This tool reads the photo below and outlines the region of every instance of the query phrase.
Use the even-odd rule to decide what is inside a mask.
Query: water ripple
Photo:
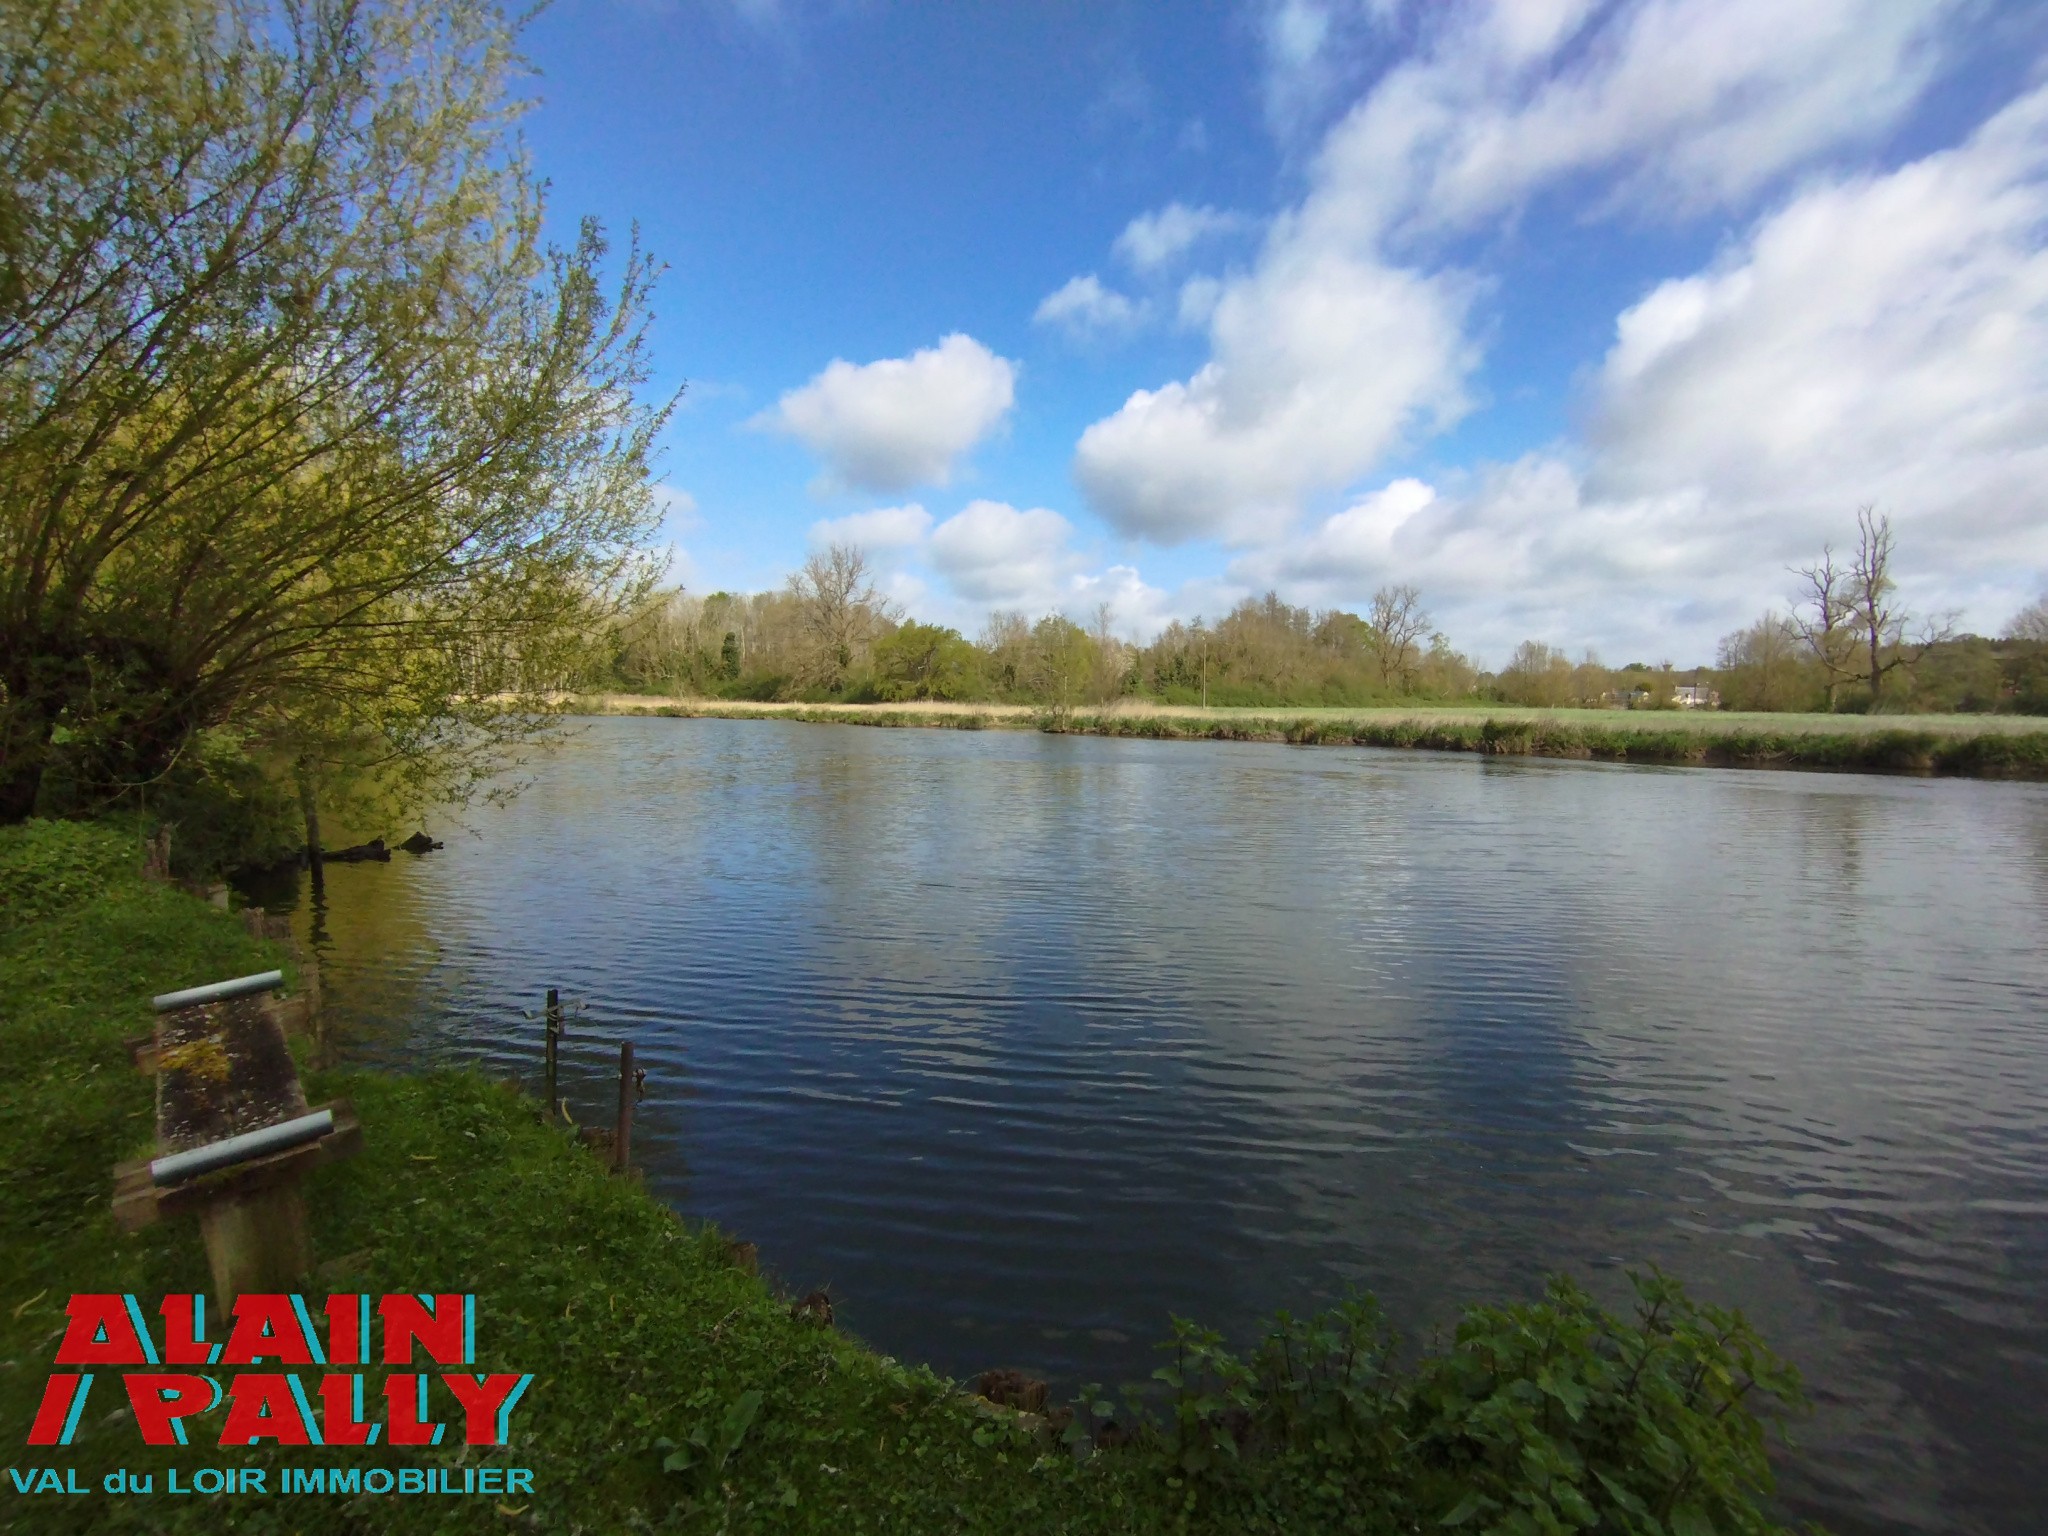
[[[339,1035],[355,1058],[402,1066],[444,1058],[537,1082],[541,989],[575,999],[562,1090],[585,1120],[608,1115],[620,1037],[649,1073],[636,1144],[660,1196],[748,1237],[792,1284],[832,1283],[841,1319],[884,1349],[957,1373],[1012,1364],[1073,1382],[1144,1376],[1172,1311],[1244,1334],[1259,1316],[1373,1288],[1412,1334],[1448,1321],[1461,1301],[1530,1295],[1545,1270],[1566,1268],[1618,1301],[1621,1266],[1660,1262],[1710,1299],[1742,1307],[1806,1374],[1818,1406],[1786,1481],[1789,1506],[1845,1532],[2031,1533],[2048,1526],[2039,1465],[2048,1445],[2048,793],[2036,786],[1613,767],[1366,752],[823,728],[764,722],[604,721],[541,766],[534,788],[428,859],[334,869],[319,939]]]

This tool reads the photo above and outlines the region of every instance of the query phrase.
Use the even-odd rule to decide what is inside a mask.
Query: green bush
[[[1632,1322],[1610,1315],[1569,1279],[1555,1278],[1539,1304],[1468,1310],[1450,1346],[1404,1371],[1393,1366],[1394,1341],[1372,1301],[1353,1301],[1306,1323],[1281,1315],[1249,1360],[1230,1354],[1216,1333],[1176,1318],[1171,1363],[1153,1374],[1166,1398],[1158,1411],[1127,1393],[1127,1419],[1136,1427],[1133,1453],[1183,1488],[1188,1508],[1234,1528],[1463,1530],[1495,1536],[1557,1536],[1592,1530],[1635,1536],[1760,1536],[1781,1530],[1759,1507],[1773,1486],[1765,1442],[1770,1419],[1805,1407],[1796,1372],[1772,1354],[1740,1314],[1693,1302],[1676,1282],[1655,1272],[1631,1276],[1638,1297]],[[1107,1416],[1110,1403],[1083,1401],[1084,1416]]]
[[[134,837],[105,824],[39,819],[0,829],[0,929],[16,927],[55,915],[101,893],[119,876],[137,871],[141,857]]]

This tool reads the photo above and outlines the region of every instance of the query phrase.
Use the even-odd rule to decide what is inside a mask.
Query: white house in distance
[[[1719,691],[1698,683],[1690,685],[1681,685],[1674,688],[1673,703],[1681,709],[1718,708],[1721,702]]]

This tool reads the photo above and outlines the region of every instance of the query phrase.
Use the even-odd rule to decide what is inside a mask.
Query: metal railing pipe
[[[310,1142],[332,1133],[335,1124],[331,1110],[324,1109],[192,1149],[156,1158],[150,1164],[151,1179],[155,1185],[172,1184]]]
[[[152,999],[154,1010],[163,1012],[225,1000],[282,987],[285,977],[280,969],[158,995]]]

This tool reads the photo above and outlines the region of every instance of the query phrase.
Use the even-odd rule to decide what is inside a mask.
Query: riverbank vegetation
[[[678,1218],[550,1126],[521,1092],[463,1072],[392,1078],[306,1062],[312,1098],[350,1097],[365,1129],[362,1155],[313,1174],[310,1221],[322,1292],[475,1292],[480,1368],[533,1373],[509,1449],[433,1447],[316,1453],[366,1467],[525,1466],[535,1472],[532,1498],[24,1495],[0,1483],[10,1528],[51,1532],[550,1530],[1231,1532],[1572,1531],[1768,1533],[1766,1432],[1800,1402],[1798,1383],[1737,1316],[1694,1303],[1663,1277],[1642,1277],[1630,1313],[1617,1318],[1565,1280],[1517,1306],[1471,1309],[1453,1337],[1424,1352],[1401,1347],[1363,1300],[1309,1321],[1282,1318],[1241,1354],[1207,1329],[1176,1321],[1153,1381],[1134,1393],[1089,1390],[1067,1411],[1031,1392],[1026,1413],[875,1353],[758,1277],[748,1248]],[[106,826],[39,822],[0,830],[0,1180],[0,1416],[22,1445],[73,1293],[204,1291],[206,1262],[189,1220],[120,1235],[110,1214],[111,1165],[148,1145],[153,1099],[123,1040],[146,1029],[154,991],[261,968],[283,959],[224,912],[137,873],[132,839]],[[63,1463],[91,1484],[115,1465],[139,1473],[227,1464],[274,1469],[307,1463],[307,1451],[207,1452],[222,1410],[197,1420],[190,1450],[144,1450],[130,1417],[96,1399]],[[16,1468],[53,1458],[14,1450]]]
[[[1595,710],[1332,709],[1277,713],[1248,709],[1185,710],[1129,703],[1109,710],[1054,712],[1029,706],[961,704],[821,705],[689,700],[664,701],[633,695],[593,695],[580,698],[573,707],[586,714],[788,719],[808,723],[977,730],[1005,728],[1129,738],[1341,745],[1652,764],[1936,774],[1990,778],[2048,779],[2048,732],[2026,717],[1876,717],[1621,713]]]

